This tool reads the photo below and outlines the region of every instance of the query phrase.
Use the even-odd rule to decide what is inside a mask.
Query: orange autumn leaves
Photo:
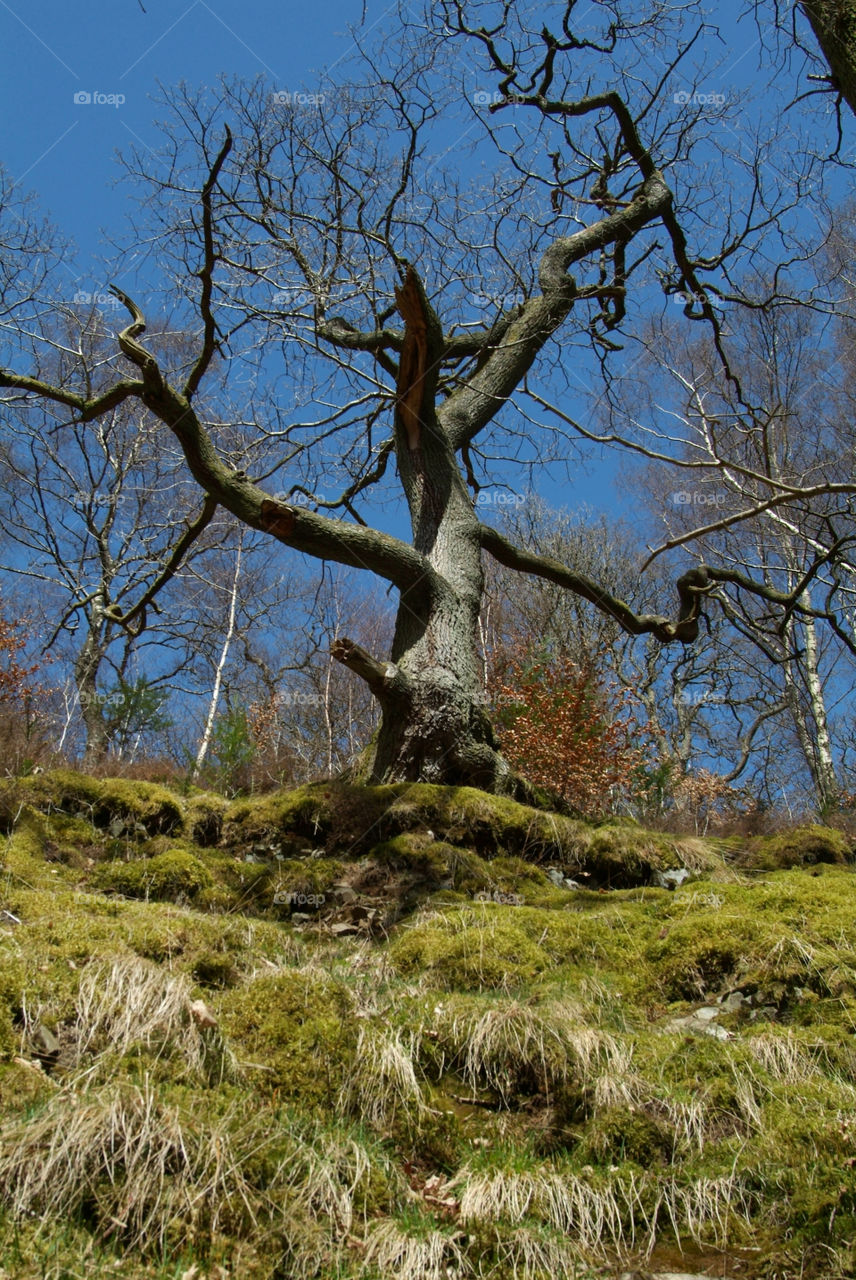
[[[538,654],[519,646],[506,653],[489,684],[488,693],[503,752],[511,765],[535,784],[558,794],[571,808],[588,817],[601,817],[623,807],[622,801],[635,801],[646,787],[648,773],[656,762],[655,737],[641,712],[639,701],[629,692],[610,685],[591,656],[577,663],[566,655]]]

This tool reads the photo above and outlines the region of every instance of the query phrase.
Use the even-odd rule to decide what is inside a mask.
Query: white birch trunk
[[[233,582],[231,590],[227,630],[219,660],[216,666],[210,704],[192,775],[193,780],[197,777],[205,761],[213,735],[213,730],[221,693],[224,672],[235,631],[237,592],[241,569],[242,538],[238,545]]]

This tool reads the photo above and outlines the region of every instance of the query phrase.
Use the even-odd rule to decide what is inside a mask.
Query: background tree
[[[128,404],[113,404],[93,423],[65,427],[50,407],[33,406],[16,397],[8,409],[1,450],[0,501],[7,545],[2,571],[10,578],[37,586],[33,602],[45,643],[68,655],[85,738],[84,761],[89,768],[102,760],[131,713],[138,718],[143,703],[124,708],[122,690],[138,687],[147,652],[153,665],[147,675],[158,685],[176,674],[169,655],[168,634],[157,616],[175,575],[214,516],[216,504],[199,496],[188,484],[177,451],[166,449],[155,420],[144,411],[133,414]],[[72,370],[94,388],[102,377],[106,358],[101,317],[94,311],[79,317],[69,311],[63,331],[52,339],[49,358],[56,380],[63,385]]]
[[[5,771],[13,773],[27,772],[41,758],[49,758],[51,718],[48,692],[39,681],[40,664],[23,661],[26,645],[27,620],[10,616],[6,600],[0,599],[0,760]]]

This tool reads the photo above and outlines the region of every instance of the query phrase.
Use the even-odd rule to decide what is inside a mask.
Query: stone
[[[653,883],[659,887],[673,890],[689,879],[691,872],[686,868],[678,868],[664,871],[655,870],[653,873]]]
[[[356,892],[348,885],[344,884],[334,884],[329,891],[331,897],[340,905],[346,905],[355,902],[358,896]]]
[[[217,1019],[202,999],[197,999],[189,1003],[189,1010],[194,1021],[201,1028],[212,1028],[217,1026]]]
[[[53,1066],[59,1058],[61,1045],[53,1032],[41,1023],[36,1027],[34,1035],[35,1047],[35,1055],[44,1066]]]

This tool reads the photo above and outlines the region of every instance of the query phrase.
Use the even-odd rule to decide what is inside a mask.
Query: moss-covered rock
[[[278,973],[261,976],[225,996],[220,1006],[222,1021],[257,1089],[266,1094],[273,1092],[283,1101],[298,1102],[311,1108],[334,1105],[345,1081],[356,1048],[358,1025],[347,989],[319,971],[284,970]]]
[[[674,1144],[674,1135],[664,1123],[635,1107],[612,1105],[598,1112],[588,1123],[575,1155],[582,1161],[610,1164],[619,1164],[628,1161],[647,1169],[662,1162],[671,1155]]]
[[[481,906],[478,912],[472,910],[454,911],[437,921],[417,925],[402,931],[390,948],[390,958],[397,971],[408,977],[421,975],[445,989],[509,989],[531,981],[549,966],[549,954],[499,907],[492,903]]]
[[[10,809],[10,795],[21,796],[33,807],[45,813],[57,812],[83,818],[99,828],[115,827],[130,835],[143,834],[169,833],[180,829],[183,821],[182,807],[178,798],[163,786],[117,778],[97,779],[68,770],[57,770],[15,781],[0,790],[0,815]]]
[[[825,863],[842,865],[852,861],[854,854],[854,842],[841,831],[818,825],[809,825],[778,833],[754,838],[742,845],[735,860],[746,869],[766,871]]]
[[[617,887],[650,883],[656,871],[685,865],[697,871],[721,867],[724,860],[714,843],[692,838],[675,838],[647,831],[632,822],[611,822],[598,827],[469,788],[407,783],[362,788],[342,783],[326,783],[233,802],[223,826],[223,843],[235,848],[264,844],[286,855],[307,842],[345,861],[367,856],[400,869],[405,866],[436,878],[443,874],[442,861],[452,870],[456,890],[463,886],[454,875],[455,850],[488,862],[500,857],[517,857],[529,863],[555,863],[565,867],[569,875],[586,874],[593,884]],[[464,892],[476,887],[466,882]]]
[[[212,847],[217,845],[221,839],[224,818],[230,804],[224,798],[210,793],[197,793],[188,798],[185,802],[184,830],[189,838],[196,844],[203,847]]]
[[[229,988],[237,985],[241,976],[233,955],[227,950],[204,950],[193,962],[191,972],[194,979],[203,986],[214,988]]]
[[[117,892],[129,897],[150,899],[156,901],[175,901],[192,899],[202,890],[212,886],[212,877],[208,869],[200,859],[182,848],[173,848],[151,858],[142,858],[129,861],[113,861],[98,868],[94,882],[103,890]]]

